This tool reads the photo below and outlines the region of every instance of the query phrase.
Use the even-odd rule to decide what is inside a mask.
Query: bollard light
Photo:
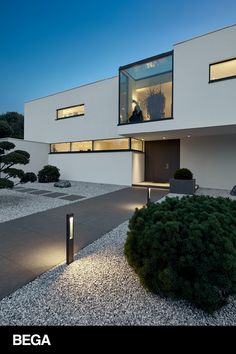
[[[147,187],[147,205],[150,201],[151,197],[151,188],[149,187]]]
[[[66,263],[69,264],[73,262],[74,260],[74,214],[67,214],[66,217]]]

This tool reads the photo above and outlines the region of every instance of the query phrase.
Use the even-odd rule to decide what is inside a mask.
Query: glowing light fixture
[[[164,136],[161,138],[164,140],[166,140],[166,137]]]
[[[151,200],[151,187],[147,187],[147,205]]]
[[[66,263],[69,264],[73,262],[74,260],[74,214],[67,214],[66,217]]]

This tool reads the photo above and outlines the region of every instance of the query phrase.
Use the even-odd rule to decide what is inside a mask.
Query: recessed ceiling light
[[[190,138],[191,136],[192,135],[187,135],[187,138]]]
[[[164,140],[167,138],[164,136],[161,138]]]

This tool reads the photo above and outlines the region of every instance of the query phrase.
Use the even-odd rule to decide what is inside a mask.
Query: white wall
[[[225,125],[235,125],[236,103],[235,97],[236,87],[236,79],[227,80],[211,83],[209,83],[209,64],[229,58],[234,58],[236,54],[235,46],[236,42],[236,25],[224,29],[180,43],[174,46],[174,77],[173,120],[165,120],[143,124],[132,124],[117,127],[119,134],[132,135],[132,133],[140,133],[157,132],[205,127],[209,127]]]
[[[14,150],[22,150],[27,151],[30,155],[30,163],[26,165],[16,165],[16,167],[24,170],[24,172],[33,172],[37,174],[39,170],[43,168],[43,166],[47,165],[48,163],[48,159],[49,145],[45,143],[41,143],[37,142],[22,140],[23,139],[7,138],[3,138],[5,139],[0,139],[0,141],[8,141],[14,143],[16,147],[15,148]]]
[[[236,183],[236,135],[230,135],[226,136],[216,136],[185,139],[181,140],[180,149],[180,163],[182,168],[184,167],[188,168],[193,172],[196,183],[203,187],[225,189],[231,189]]]
[[[66,179],[80,181],[103,183],[125,185],[132,185],[132,152],[98,152],[96,153],[53,154],[49,154],[49,164],[57,166],[60,170],[61,175],[60,179]]]
[[[118,78],[114,77],[109,79],[104,80],[59,93],[43,98],[32,101],[25,104],[25,133],[24,138],[27,140],[32,140],[50,143],[57,142],[73,141],[90,139],[111,138],[117,136],[118,110]],[[73,117],[65,119],[56,120],[56,109],[70,106],[78,104],[85,104],[85,116]]]
[[[135,184],[144,181],[144,171],[145,157],[144,153],[133,152],[132,157],[132,183]]]
[[[174,116],[179,127],[198,127],[228,125],[235,124],[236,102],[235,98],[236,84],[236,79],[226,80],[212,83],[208,83],[209,79],[209,64],[236,56],[235,46],[236,40],[236,25],[185,42],[181,43],[174,47]]]

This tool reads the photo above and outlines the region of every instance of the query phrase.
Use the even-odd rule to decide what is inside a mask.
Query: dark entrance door
[[[145,142],[145,180],[151,182],[169,182],[169,179],[172,178],[175,172],[180,166],[180,143],[179,138],[175,140],[153,141],[149,141]]]

